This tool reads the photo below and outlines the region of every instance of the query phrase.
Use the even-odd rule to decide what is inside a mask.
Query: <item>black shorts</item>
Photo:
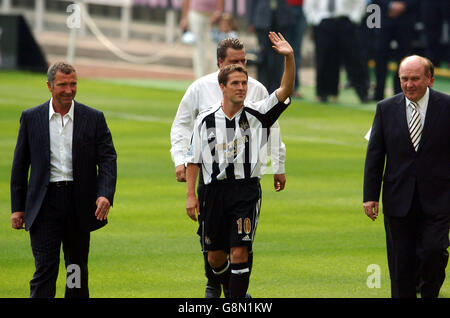
[[[231,247],[246,246],[251,250],[259,217],[261,204],[261,190],[258,177],[250,179],[242,179],[230,181],[221,181],[210,184],[204,186],[203,196],[200,207],[199,226],[198,233],[201,237],[202,247],[203,251],[216,250],[222,250],[229,251]]]

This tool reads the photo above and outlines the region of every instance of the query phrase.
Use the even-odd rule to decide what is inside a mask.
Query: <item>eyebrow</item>
[[[247,80],[232,80],[231,83],[246,83],[249,81]]]
[[[422,76],[420,75],[400,75],[400,78],[414,78],[412,79],[416,78],[420,78]]]

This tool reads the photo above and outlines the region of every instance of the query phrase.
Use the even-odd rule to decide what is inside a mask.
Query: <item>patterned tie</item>
[[[422,130],[421,120],[419,112],[417,103],[410,101],[410,105],[412,108],[412,114],[411,119],[409,123],[409,129],[412,143],[416,151],[418,150],[419,143],[421,138]]]

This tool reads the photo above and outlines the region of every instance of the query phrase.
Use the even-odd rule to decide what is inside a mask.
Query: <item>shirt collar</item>
[[[424,109],[428,105],[429,95],[429,87],[427,87],[427,89],[423,97],[418,101],[416,103],[420,109]],[[411,101],[407,98],[405,96],[406,102],[407,107],[409,105]]]
[[[227,119],[231,121],[235,120],[242,112],[244,108],[244,104],[237,113],[236,112],[232,118],[229,118],[225,113],[223,109],[222,102],[220,104],[220,108],[222,113],[225,117]]]
[[[74,116],[74,101],[72,100],[71,106],[68,112],[65,116],[67,115],[73,122]],[[51,98],[49,104],[49,120],[51,119],[56,112],[54,110],[52,102],[53,98]]]

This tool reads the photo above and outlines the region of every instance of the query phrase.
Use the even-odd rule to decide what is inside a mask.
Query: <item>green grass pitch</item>
[[[254,246],[254,264],[249,290],[254,298],[347,298],[351,297],[374,298],[391,297],[382,214],[375,223],[365,216],[362,207],[362,189],[364,160],[367,141],[363,138],[371,125],[376,104],[360,105],[352,91],[342,91],[339,104],[322,104],[314,102],[313,89],[305,87],[306,100],[295,100],[279,120],[287,150],[286,171],[287,179],[286,190],[275,194],[272,175],[266,175],[262,181],[263,196],[261,216]],[[141,80],[137,81],[97,80],[80,78],[78,86],[77,100],[105,112],[118,154],[118,180],[115,204],[109,215],[109,224],[104,228],[92,233],[89,263],[91,297],[186,298],[203,297],[205,282],[202,258],[196,224],[187,217],[185,210],[185,184],[176,182],[170,154],[170,126],[188,82]],[[41,103],[49,98],[44,75],[2,71],[0,76],[0,297],[29,297],[29,284],[34,268],[28,233],[11,229],[9,181],[11,165],[21,111]],[[368,288],[366,282],[371,273],[366,270],[371,263],[380,267],[380,288]],[[57,285],[57,298],[64,295],[65,272],[62,260]],[[435,88],[449,92],[450,84],[448,80],[437,80]],[[447,279],[441,291],[441,297],[450,297],[450,283]]]

